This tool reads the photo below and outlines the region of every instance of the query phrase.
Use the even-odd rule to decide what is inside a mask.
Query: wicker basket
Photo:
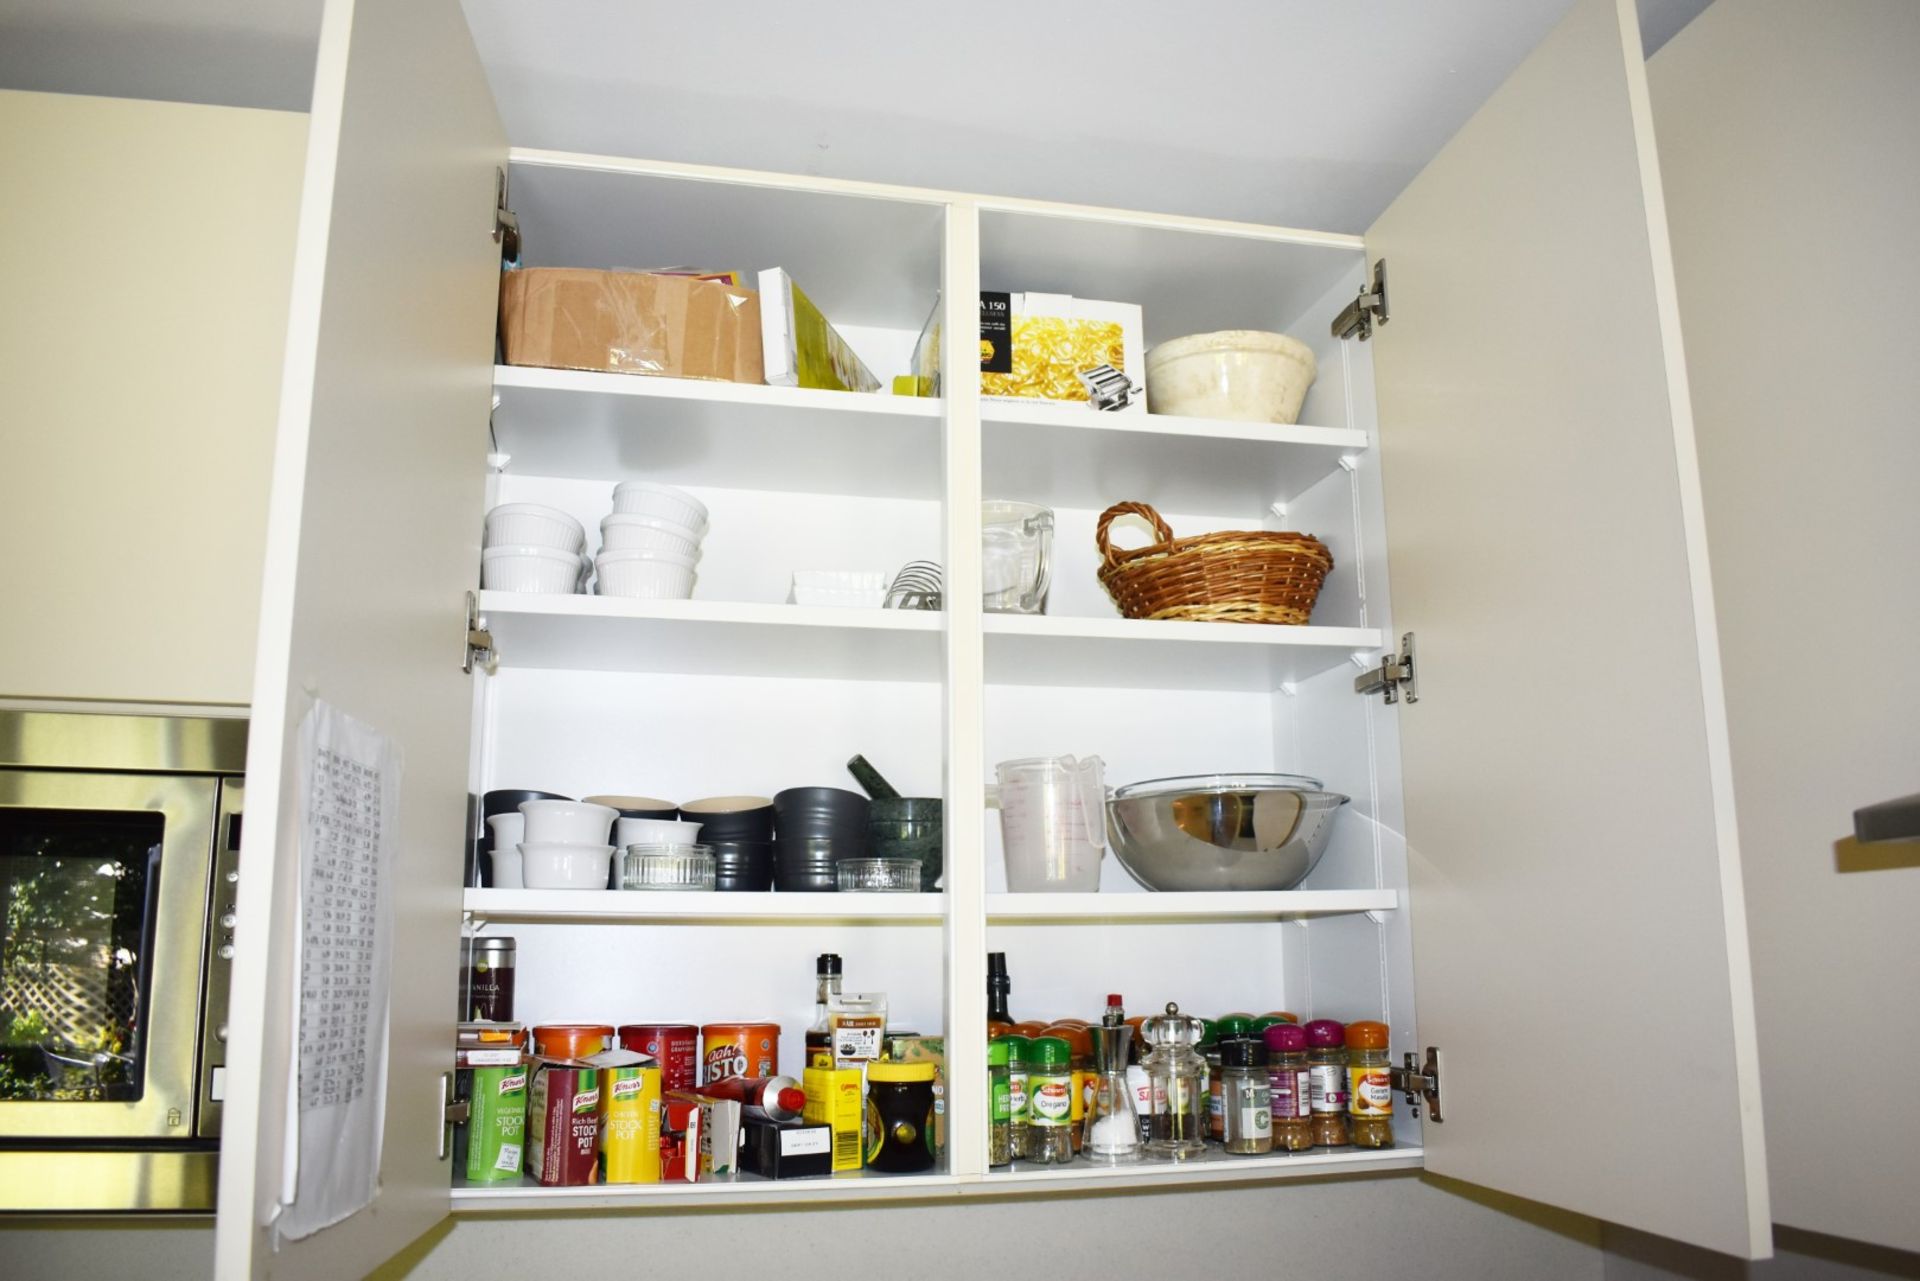
[[[1327,547],[1312,536],[1293,532],[1227,531],[1177,539],[1159,513],[1145,503],[1123,502],[1108,508],[1099,519],[1095,538],[1103,559],[1098,578],[1127,618],[1286,624],[1306,624],[1320,589],[1334,562]],[[1156,542],[1135,550],[1113,549],[1109,530],[1116,517],[1137,514],[1150,522],[1159,536]]]

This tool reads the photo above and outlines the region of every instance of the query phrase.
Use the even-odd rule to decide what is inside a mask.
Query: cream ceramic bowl
[[[1283,334],[1244,330],[1230,330],[1172,339],[1149,350],[1146,359],[1148,405],[1151,413],[1240,421],[1292,424],[1297,421],[1303,399],[1317,372],[1315,355],[1304,343]]]

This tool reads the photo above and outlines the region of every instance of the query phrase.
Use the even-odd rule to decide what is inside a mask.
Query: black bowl
[[[729,796],[690,801],[678,807],[682,820],[702,823],[701,843],[728,842],[770,842],[774,836],[775,814],[771,801],[757,797]]]
[[[775,890],[781,892],[837,892],[837,873],[831,864],[822,867],[805,870],[792,869],[782,866],[776,868],[773,879]]]
[[[780,868],[797,870],[821,868],[830,869],[840,860],[865,857],[868,846],[866,834],[862,832],[826,838],[789,838],[784,836],[775,843],[776,862]]]
[[[496,815],[517,812],[520,803],[529,800],[559,800],[570,801],[574,798],[560,794],[526,789],[497,789],[483,794],[479,829],[469,844],[469,861],[467,869],[466,884],[471,887],[491,886],[491,831],[484,821]]]
[[[865,796],[843,789],[828,787],[804,787],[783,790],[775,795],[776,832],[781,835],[818,836],[835,836],[845,832],[864,832],[868,819],[870,804]]]

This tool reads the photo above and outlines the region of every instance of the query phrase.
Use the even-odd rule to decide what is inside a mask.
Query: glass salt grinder
[[[1141,1034],[1152,1049],[1145,1061],[1151,1094],[1150,1137],[1145,1146],[1148,1157],[1176,1160],[1198,1156],[1204,1151],[1207,1120],[1203,1103],[1207,1066],[1194,1049],[1206,1032],[1201,1019],[1181,1014],[1176,1003],[1168,1003],[1165,1014],[1144,1020]]]
[[[1132,1029],[1123,1023],[1090,1028],[1096,1073],[1084,1116],[1083,1154],[1098,1164],[1119,1164],[1137,1161],[1143,1155],[1139,1124],[1126,1074]]]

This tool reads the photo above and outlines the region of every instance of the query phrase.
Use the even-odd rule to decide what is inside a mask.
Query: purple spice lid
[[[1315,1048],[1344,1048],[1345,1032],[1344,1025],[1336,1021],[1327,1019],[1318,1019],[1306,1024],[1304,1030],[1309,1045]]]
[[[1304,1051],[1308,1046],[1307,1031],[1298,1025],[1282,1023],[1270,1026],[1263,1033],[1264,1041],[1270,1052],[1279,1053],[1291,1053]]]

